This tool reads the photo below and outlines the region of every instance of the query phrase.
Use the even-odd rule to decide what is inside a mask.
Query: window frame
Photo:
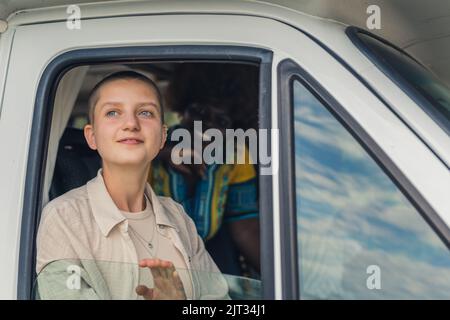
[[[391,180],[448,248],[450,251],[450,229],[437,213],[392,160],[342,105],[317,81],[303,68],[291,59],[285,59],[278,64],[278,99],[279,109],[284,111],[280,113],[278,123],[280,130],[280,185],[279,189],[280,199],[280,212],[284,213],[281,217],[281,256],[283,269],[282,280],[283,286],[282,291],[283,299],[293,299],[297,300],[301,298],[299,275],[300,271],[299,266],[297,246],[297,234],[295,174],[295,146],[294,117],[293,82],[297,80],[318,99],[331,114],[353,137]]]
[[[428,68],[408,53],[392,43],[366,30],[353,26],[348,26],[345,31],[351,41],[377,68],[391,80],[409,97],[434,121],[439,128],[448,134],[450,134],[449,129],[443,124],[449,122],[445,119],[441,120],[442,116],[436,111],[433,103],[426,98],[408,81],[407,81],[403,75],[399,73],[386,62],[382,59],[368,46],[364,42],[359,36],[360,33],[370,37],[395,50],[405,55],[429,72],[434,75]]]
[[[31,137],[27,162],[26,177],[21,224],[17,292],[17,298],[21,300],[33,300],[33,288],[36,277],[35,271],[36,257],[36,237],[40,219],[43,196],[42,192],[43,188],[53,108],[57,88],[64,74],[76,66],[109,63],[137,62],[168,61],[188,60],[193,61],[215,61],[248,62],[258,63],[260,68],[259,83],[259,100],[258,113],[260,128],[271,129],[271,76],[273,53],[269,50],[245,46],[219,45],[163,45],[161,46],[132,46],[101,48],[90,48],[78,49],[66,52],[51,60],[43,72],[37,88],[31,133]],[[270,176],[259,176],[260,236],[261,258],[261,275],[263,299],[274,299],[274,264],[273,225],[272,180]]]

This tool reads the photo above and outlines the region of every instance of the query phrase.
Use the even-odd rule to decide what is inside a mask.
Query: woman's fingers
[[[184,287],[180,277],[179,276],[178,272],[176,270],[172,272],[172,277],[174,285],[177,290],[182,290],[184,293]]]
[[[150,269],[152,273],[153,277],[159,277],[170,278],[172,273],[175,269],[173,263],[169,261],[157,259],[144,259],[139,262],[139,266],[141,267],[145,267],[150,268]]]
[[[137,294],[143,297],[144,299],[151,300],[155,297],[153,297],[154,290],[147,287],[148,286],[142,285],[138,285],[135,290]]]
[[[160,269],[162,264],[165,262],[159,259],[144,259],[139,262],[139,266],[141,267],[145,267],[149,268],[154,278],[161,277],[163,276]]]
[[[184,287],[178,273],[175,268],[172,262],[158,259],[144,259],[139,262],[139,266],[149,268],[153,276],[154,288],[150,289],[145,286],[139,286],[135,289],[137,293],[147,299],[185,299]]]
[[[163,274],[165,278],[170,279],[172,273],[175,269],[172,263],[168,261],[163,261],[165,262],[161,264],[160,270],[161,274]]]

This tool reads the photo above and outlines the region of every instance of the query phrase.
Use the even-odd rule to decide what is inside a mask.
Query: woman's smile
[[[130,145],[135,145],[142,144],[143,142],[143,141],[135,139],[122,139],[124,140],[120,140],[119,143]]]

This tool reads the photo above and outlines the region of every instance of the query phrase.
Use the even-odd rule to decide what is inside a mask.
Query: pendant
[[[153,249],[153,246],[149,241],[148,245],[150,249]]]

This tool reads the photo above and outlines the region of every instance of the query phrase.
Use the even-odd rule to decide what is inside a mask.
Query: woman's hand
[[[142,268],[149,268],[153,276],[154,284],[154,288],[149,288],[143,284],[136,287],[136,293],[147,300],[185,300],[186,298],[182,282],[172,262],[158,259],[144,259],[139,262],[139,266]]]
[[[179,164],[175,164],[172,160],[172,156],[173,146],[166,145],[160,152],[158,156],[163,162],[167,164],[172,168],[182,174],[188,179],[203,178],[206,176],[206,164],[203,162],[202,155],[200,155],[193,149],[184,149],[180,150],[179,157],[190,157],[190,164],[185,164],[183,163]],[[198,162],[199,164],[195,163]]]

